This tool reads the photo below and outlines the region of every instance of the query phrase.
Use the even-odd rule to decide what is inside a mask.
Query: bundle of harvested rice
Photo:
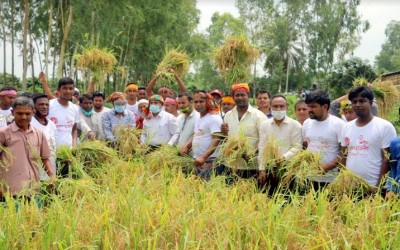
[[[234,172],[241,167],[243,168],[245,164],[250,163],[254,163],[255,159],[256,147],[252,146],[248,138],[242,133],[237,134],[239,135],[233,136],[229,136],[224,142],[221,146],[220,153],[221,157],[220,161]]]
[[[266,172],[269,173],[274,174],[281,173],[280,169],[276,168],[280,165],[282,159],[282,155],[280,152],[279,148],[279,144],[275,138],[272,138],[266,143],[264,148],[262,152],[262,157],[263,161],[262,163],[265,167]]]
[[[313,152],[310,150],[301,150],[298,154],[291,158],[291,159],[283,168],[285,173],[282,177],[282,184],[288,184],[295,180],[296,185],[299,187],[305,187],[310,182],[310,178],[322,175],[324,173],[320,166],[321,166],[321,155]]]
[[[358,77],[359,78],[355,78],[353,81],[353,86],[355,87],[364,86],[368,86],[368,82],[369,83],[367,79],[363,77]]]
[[[158,148],[145,156],[145,161],[149,169],[157,171],[163,168],[174,169],[184,169],[187,171],[194,168],[194,162],[193,158],[186,156],[179,156],[179,151],[176,147],[165,145]]]
[[[135,156],[142,156],[146,153],[148,149],[147,145],[140,142],[140,138],[141,130],[133,129],[127,126],[119,126],[116,130],[116,139],[117,143],[116,143],[115,147],[118,152],[120,156],[126,159],[131,159]]]
[[[340,198],[342,198],[344,194],[351,198],[356,197],[361,197],[367,194],[370,194],[373,188],[363,179],[355,174],[350,170],[346,168],[341,168],[339,174],[333,182],[328,185],[328,189],[331,195]]]
[[[158,82],[162,84],[163,86],[168,85],[173,81],[175,81],[174,72],[181,78],[186,74],[189,68],[190,61],[188,55],[184,51],[177,49],[167,51],[166,52],[162,61],[158,64],[156,72],[156,76],[158,77]]]
[[[95,80],[101,84],[103,84],[105,74],[109,74],[113,72],[114,68],[117,63],[117,60],[114,55],[112,51],[111,51],[106,48],[102,49],[95,47],[90,47],[88,48],[83,48],[82,54],[78,54],[73,57],[77,60],[77,67],[82,70],[86,73],[90,72]]]
[[[215,64],[225,79],[228,84],[233,84],[237,82],[245,82],[249,80],[250,71],[250,67],[254,64],[259,55],[258,50],[254,47],[243,37],[233,37],[231,36],[226,38],[225,43],[221,46],[215,49],[212,56],[214,58]]]
[[[58,167],[57,165],[58,171],[59,171],[61,167],[65,164],[67,164],[69,168],[69,175],[74,178],[81,178],[88,177],[83,165],[79,162],[78,158],[75,156],[73,151],[70,147],[66,145],[62,145],[57,149],[56,154],[56,158],[60,160],[61,160],[61,164],[59,163]]]
[[[397,89],[394,85],[392,81],[385,81],[375,80],[377,81],[373,82],[373,87],[374,93],[377,99],[378,109],[379,116],[387,119],[391,111],[396,108],[399,102],[399,93]]]
[[[86,171],[90,172],[91,169],[100,167],[106,164],[110,164],[113,160],[117,159],[117,152],[112,149],[108,147],[105,142],[97,140],[92,141],[90,140],[86,140],[80,144],[76,147],[72,149],[72,153],[78,160],[78,161],[84,165]]]

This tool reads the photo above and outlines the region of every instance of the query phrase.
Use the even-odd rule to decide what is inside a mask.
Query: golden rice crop
[[[167,145],[164,145],[147,154],[145,157],[145,161],[149,169],[152,170],[159,171],[164,168],[173,169],[185,169],[185,171],[190,171],[194,166],[194,159],[190,157],[186,156],[179,156],[179,150],[175,147]]]
[[[189,68],[190,61],[188,55],[184,51],[177,49],[166,51],[163,60],[158,64],[156,72],[156,76],[158,77],[158,82],[164,85],[168,85],[173,81],[175,81],[174,73],[169,70],[171,69],[181,78],[186,74]]]
[[[282,178],[282,184],[284,185],[289,183],[295,181],[297,186],[304,187],[310,182],[310,178],[313,177],[318,176],[323,174],[323,170],[321,168],[321,155],[314,152],[310,150],[302,150],[297,154],[293,157],[290,160],[284,167],[285,172]]]
[[[115,144],[116,149],[121,157],[125,158],[126,159],[131,159],[135,156],[143,156],[145,152],[147,152],[148,148],[147,145],[143,144],[140,142],[140,138],[141,130],[135,129],[133,129],[127,126],[119,126],[116,130],[116,141],[119,142]]]
[[[104,164],[108,164],[117,159],[117,152],[107,146],[105,142],[97,140],[86,140],[81,143],[76,147],[72,149],[72,153],[78,160],[78,161],[84,165],[86,170],[88,171],[92,168],[97,168]]]
[[[237,82],[244,82],[248,81],[249,74],[250,68],[255,62],[259,55],[258,50],[253,46],[243,37],[236,37],[230,36],[226,38],[225,43],[221,46],[215,49],[212,56],[214,60],[216,66],[220,72],[225,78],[228,84],[233,84]]]
[[[243,165],[255,161],[255,157],[256,149],[252,146],[247,137],[242,133],[237,134],[239,135],[233,136],[229,136],[222,144],[220,149],[221,159],[219,160],[234,171],[235,171]]]
[[[370,194],[373,188],[363,179],[355,174],[350,170],[346,168],[341,168],[338,176],[334,180],[333,182],[328,185],[328,189],[332,195],[341,199],[345,194],[349,197],[361,197],[367,194]]]
[[[277,168],[277,164],[281,163],[280,161],[282,157],[282,155],[279,149],[279,144],[275,138],[268,140],[264,147],[263,151],[263,164],[267,173],[271,173],[275,174],[275,173],[279,172]]]
[[[12,165],[13,159],[13,155],[9,148],[2,145],[0,145],[0,168],[3,170],[7,171],[10,166]]]
[[[75,55],[76,61],[77,59],[77,64],[78,68],[85,70],[89,70],[93,72],[99,72],[103,74],[111,74],[117,62],[116,58],[112,52],[106,48],[102,49],[95,47],[90,48],[83,48],[83,53]]]
[[[392,81],[383,81],[377,80],[373,82],[373,87],[374,93],[377,99],[378,109],[379,116],[383,118],[388,118],[389,114],[393,109],[397,107],[399,100],[399,94],[397,89],[394,85]]]

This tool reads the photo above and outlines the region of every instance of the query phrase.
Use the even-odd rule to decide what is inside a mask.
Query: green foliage
[[[0,88],[4,86],[12,86],[18,89],[21,87],[21,83],[19,78],[11,74],[7,73],[1,73],[0,76]]]
[[[396,71],[400,69],[400,21],[392,20],[387,26],[385,30],[386,40],[382,46],[381,51],[376,57],[375,62],[375,66],[386,71]]]
[[[347,91],[351,89],[354,80],[360,77],[365,77],[370,83],[377,77],[373,69],[370,65],[363,61],[359,58],[353,58],[340,63],[335,65],[333,70],[325,80],[326,84],[325,88],[329,89],[331,94],[338,97],[343,95],[347,93]]]

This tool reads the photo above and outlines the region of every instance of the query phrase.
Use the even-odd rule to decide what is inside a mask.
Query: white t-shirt
[[[11,108],[10,108],[6,110],[4,110],[0,109],[0,129],[1,127],[5,127],[7,126],[7,122],[11,122],[13,118],[12,115]]]
[[[378,117],[374,117],[367,125],[360,127],[356,125],[356,119],[344,125],[341,144],[343,147],[347,147],[348,157],[347,155],[346,165],[350,170],[361,177],[372,186],[377,186],[381,169],[382,157],[381,150],[389,147],[391,142],[396,136],[396,131],[394,127],[390,122]]]
[[[328,115],[327,119],[323,121],[318,121],[314,119],[309,118],[304,121],[302,131],[304,141],[307,142],[307,149],[312,151],[316,153],[320,153],[323,164],[330,162],[339,154],[340,150],[341,137],[342,129],[345,123],[344,121],[337,117],[332,115]],[[326,173],[325,175],[312,179],[320,182],[331,182],[336,177],[337,173],[337,168],[334,168]]]
[[[56,144],[57,148],[62,145],[67,145],[72,146],[72,129],[75,123],[78,124],[80,120],[79,107],[71,102],[70,101],[67,107],[63,106],[59,103],[57,99],[51,99],[49,109],[49,115],[46,117],[55,123],[57,129],[55,134]]]
[[[223,122],[222,117],[218,114],[208,114],[203,117],[197,116],[194,122],[194,134],[192,144],[193,153],[193,157],[196,158],[203,155],[207,151],[210,146],[212,142],[212,134],[221,132],[221,126]],[[218,147],[210,157],[218,157]]]
[[[50,150],[51,154],[51,158],[49,159],[54,173],[56,173],[56,149],[55,134],[57,129],[55,125],[52,121],[48,119],[48,123],[46,126],[41,124],[34,116],[31,121],[31,125],[40,130],[45,136],[47,140]],[[39,167],[39,176],[41,181],[47,180],[49,178],[43,167]]]
[[[104,113],[109,111],[110,109],[106,107],[103,107],[102,111],[98,112],[94,111],[93,116],[94,120],[97,125],[99,129],[99,133],[97,139],[101,140],[105,140],[105,135],[103,130],[102,121],[102,116]]]
[[[132,112],[135,116],[136,118],[140,116],[140,114],[138,108],[138,104],[137,102],[133,105],[128,105],[130,104],[126,103],[126,108],[127,110]]]

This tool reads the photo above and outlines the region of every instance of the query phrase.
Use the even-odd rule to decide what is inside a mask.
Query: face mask
[[[150,105],[150,108],[149,108],[152,113],[159,113],[161,109],[161,107],[157,105]]]
[[[184,114],[185,114],[191,111],[191,108],[189,107],[185,107],[187,108],[180,109],[180,112]]]
[[[285,118],[286,114],[286,110],[277,111],[273,111],[272,109],[271,113],[274,119],[279,120],[283,120]]]
[[[91,116],[93,114],[94,110],[93,108],[89,111],[85,111],[83,108],[82,111],[85,116]]]
[[[119,113],[123,113],[125,111],[126,107],[125,105],[122,106],[116,105],[114,107],[115,112]]]

